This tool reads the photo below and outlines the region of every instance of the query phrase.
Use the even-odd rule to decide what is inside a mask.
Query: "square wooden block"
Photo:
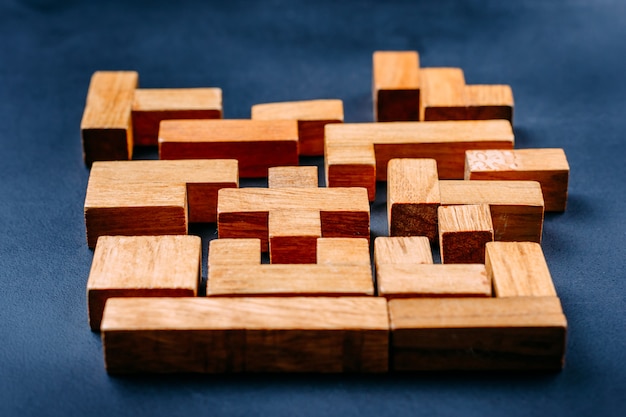
[[[491,215],[488,204],[479,205],[440,206],[438,210],[439,228],[439,241],[442,263],[460,263],[469,264],[473,263],[484,264],[485,260],[485,243],[494,241],[494,233]]]

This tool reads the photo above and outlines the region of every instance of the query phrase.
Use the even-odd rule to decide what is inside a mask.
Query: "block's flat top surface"
[[[424,68],[420,71],[424,93],[422,103],[427,106],[442,107],[466,106],[465,82],[464,73],[461,68],[430,67]]]
[[[374,246],[374,254],[376,266],[387,264],[433,264],[432,250],[428,238],[424,236],[398,237],[392,237],[380,236],[375,239]]]
[[[513,106],[514,102],[512,88],[508,85],[465,85],[465,94],[466,104],[469,106]]]
[[[538,148],[535,149],[493,150],[470,150],[466,151],[466,163],[472,172],[511,171],[569,171],[569,165],[564,150],[559,148],[555,149],[549,148]]]
[[[129,125],[129,118],[135,89],[138,83],[138,73],[134,71],[98,71],[93,74],[91,81],[81,124],[81,129],[126,129]]]
[[[440,180],[439,185],[442,205],[451,204],[477,204],[512,205],[521,205],[543,207],[544,205],[543,195],[539,183],[535,181],[502,181],[474,180],[470,181],[458,180]]]
[[[417,89],[420,87],[419,65],[419,54],[415,51],[376,51],[373,55],[373,65],[374,89],[406,90]]]
[[[119,183],[112,181],[104,181],[97,179],[90,180],[84,203],[85,209],[109,207],[185,207],[187,200],[187,186],[183,183],[166,184],[162,183],[147,183],[143,184],[131,183]]]
[[[252,120],[300,120],[304,121],[321,120],[331,120],[344,121],[344,112],[342,100],[334,99],[322,99],[318,100],[310,100],[257,104],[252,106],[251,113]]]
[[[214,119],[216,120],[169,120],[161,122],[159,132],[159,142],[234,142],[298,141],[298,131],[297,120],[233,120]]]
[[[222,92],[221,88],[164,88],[148,89],[140,88],[135,91],[133,105],[132,107],[133,111],[150,111],[173,110],[221,110],[222,106]]]
[[[442,233],[485,231],[491,231],[493,234],[493,227],[491,215],[488,204],[483,204],[475,205],[465,204],[463,205],[440,206],[438,210],[439,232]]]

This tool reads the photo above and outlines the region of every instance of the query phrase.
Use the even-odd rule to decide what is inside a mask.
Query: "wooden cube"
[[[485,260],[485,246],[487,242],[492,242],[494,238],[493,226],[489,206],[485,204],[477,205],[442,206],[438,208],[439,228],[439,243],[442,263],[454,264],[469,264],[473,263],[484,264]]]
[[[420,96],[419,55],[414,51],[376,51],[373,55],[373,88],[374,120],[379,122],[402,121],[419,121]]]

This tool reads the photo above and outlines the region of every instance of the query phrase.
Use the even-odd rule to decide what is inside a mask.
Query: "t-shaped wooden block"
[[[416,51],[376,51],[373,55],[373,85],[374,120],[379,122],[402,121],[419,121],[420,95],[419,56]]]
[[[439,238],[439,244],[442,263],[449,264],[485,264],[485,246],[487,242],[492,242],[494,234],[491,215],[488,204],[478,205],[440,206],[438,210]]]

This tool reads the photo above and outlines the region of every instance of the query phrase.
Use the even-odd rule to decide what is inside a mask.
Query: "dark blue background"
[[[626,131],[626,1],[431,1],[382,2],[364,1],[182,2],[103,2],[32,0],[0,2],[0,416],[57,415],[129,416],[134,415],[345,415],[504,415],[511,416],[550,415],[624,415],[626,402],[624,227]],[[86,313],[85,287],[92,256],[85,243],[83,203],[89,171],[82,164],[79,126],[89,79],[94,70],[138,69],[142,87],[218,86],[223,88],[225,117],[246,118],[255,103],[312,98],[342,98],[347,122],[371,121],[371,53],[378,49],[418,49],[423,66],[457,66],[465,69],[467,83],[509,83],[514,91],[517,147],[564,147],[571,166],[569,207],[566,213],[546,216],[543,247],[570,326],[566,368],[558,374],[491,374],[471,373],[359,376],[257,375],[112,378],[104,372],[100,339],[88,329]],[[384,203],[379,200],[373,207],[373,235],[385,234]]]

